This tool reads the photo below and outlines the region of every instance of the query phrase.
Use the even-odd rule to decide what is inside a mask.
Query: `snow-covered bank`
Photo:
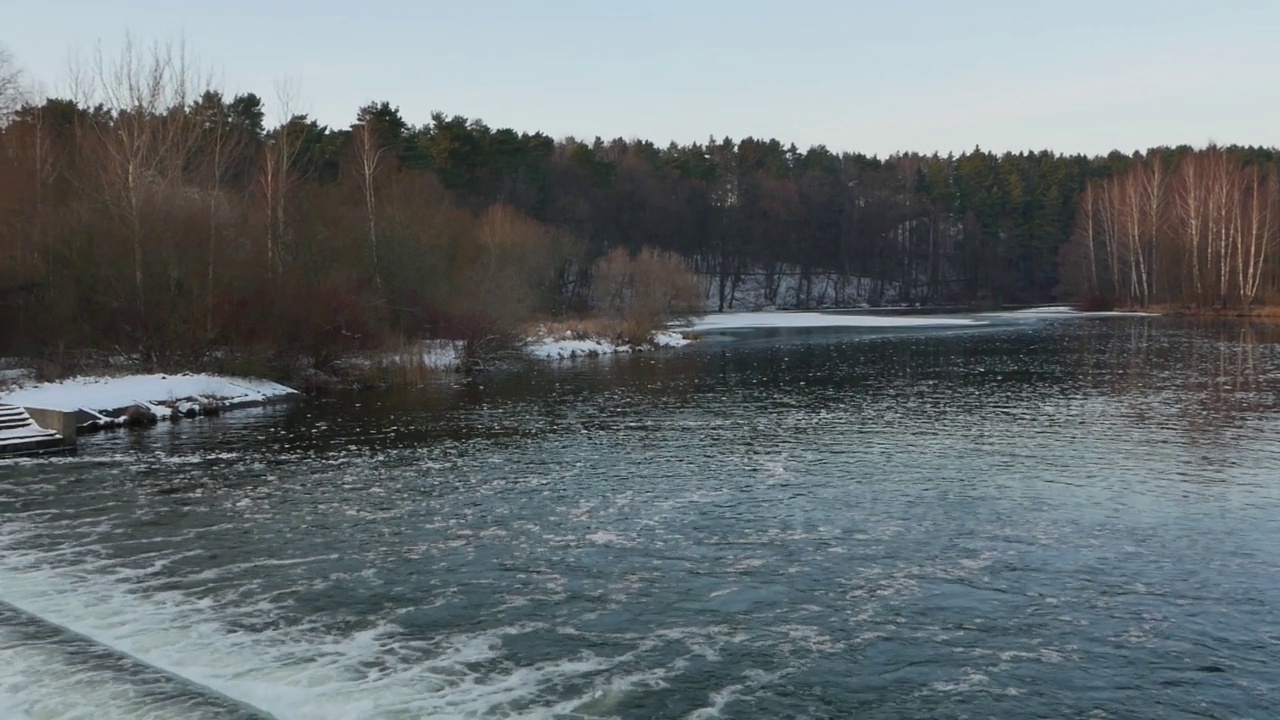
[[[235,407],[261,404],[298,393],[294,389],[266,380],[198,374],[152,374],[115,377],[79,377],[57,382],[22,385],[0,393],[0,403],[84,413],[81,425],[104,426],[125,424],[128,420],[124,415],[129,408],[139,408],[151,412],[159,419],[198,415]]]
[[[897,302],[901,294],[897,283],[875,280],[868,277],[819,272],[804,274],[798,266],[781,266],[773,272],[758,268],[724,278],[715,273],[699,273],[698,280],[703,292],[706,310],[714,311],[721,307],[728,312],[746,312],[772,309],[821,308],[856,308],[876,304]],[[721,279],[725,281],[722,298]]]
[[[684,325],[656,333],[649,343],[638,345],[614,342],[605,338],[584,336],[579,333],[564,333],[554,336],[542,330],[534,334],[524,348],[528,354],[539,359],[563,359],[645,351],[686,345],[693,341],[685,334],[730,330],[772,328],[824,328],[857,327],[870,328],[980,326],[986,324],[983,320],[971,318],[925,316],[894,316],[816,312],[755,311],[711,314],[697,318]]]
[[[672,348],[682,346],[692,342],[679,332],[669,331],[656,332],[649,343],[638,345],[626,343],[618,343],[605,338],[591,337],[578,337],[568,334],[554,337],[542,330],[530,338],[525,347],[525,353],[539,359],[553,360],[647,351],[662,348]]]
[[[742,312],[707,315],[693,322],[690,329],[697,332],[737,329],[772,328],[821,328],[852,327],[888,328],[899,327],[937,327],[982,325],[983,321],[971,318],[908,316],[890,316],[809,312]]]

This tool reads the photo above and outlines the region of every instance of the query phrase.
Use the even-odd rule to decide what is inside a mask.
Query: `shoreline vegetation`
[[[33,369],[23,368],[12,359],[0,362],[0,404],[76,414],[76,426],[83,430],[124,427],[217,414],[240,407],[266,405],[302,394],[295,389],[266,379],[227,377],[201,373],[139,374],[124,369],[57,380],[40,380]],[[939,316],[902,316],[764,311],[707,315],[682,327],[639,336],[627,336],[636,329],[629,324],[599,320],[541,325],[519,351],[530,360],[563,360],[685,346],[699,333],[763,327],[782,328],[847,327],[950,327],[983,323],[980,319]],[[380,378],[384,386],[411,386],[446,373],[460,372],[466,349],[455,341],[425,341],[389,354],[350,357],[342,362],[363,378]],[[1071,311],[1059,306],[1050,311]]]
[[[532,357],[565,357],[679,344],[670,324],[711,310],[945,306],[984,309],[1065,301],[1084,309],[1235,308],[1254,316],[1280,306],[1280,185],[1274,148],[1180,147],[1094,157],[1043,152],[869,156],[752,137],[660,146],[646,140],[553,138],[438,113],[416,126],[388,101],[368,102],[346,127],[327,127],[301,112],[298,89],[283,81],[275,89],[272,119],[261,95],[222,93],[179,44],[126,40],[118,54],[88,53],[73,67],[67,96],[41,97],[7,81],[0,96],[0,358],[19,358],[42,381],[99,373],[201,372],[225,376],[270,378],[313,393],[344,386],[412,384],[441,369],[476,372]],[[0,50],[0,77],[19,78],[18,63]]]
[[[217,415],[229,410],[266,406],[324,390],[315,384],[294,388],[270,380],[192,372],[143,374],[129,369],[128,364],[58,380],[39,380],[36,371],[11,358],[0,362],[0,404],[75,412],[77,428],[82,432]],[[1131,315],[1273,320],[1280,319],[1280,310],[1254,307],[1247,316],[1239,309],[1156,306],[1102,310],[1056,304],[982,311],[949,307],[896,307],[883,310],[905,310],[909,313],[865,313],[761,310],[708,314],[654,334],[648,343],[632,344],[617,330],[617,323],[592,320],[539,324],[517,351],[520,360],[528,362],[583,359],[622,353],[645,352],[685,346],[707,333],[755,328],[783,328],[888,327],[943,328],[986,324],[988,316],[1101,317]],[[455,341],[424,341],[413,347],[371,357],[352,356],[339,364],[353,369],[346,383],[331,377],[324,388],[358,389],[418,386],[466,374],[464,348]]]

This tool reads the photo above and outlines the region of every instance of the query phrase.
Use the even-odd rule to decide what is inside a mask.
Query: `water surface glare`
[[[1269,328],[1145,318],[1069,319],[1004,319],[985,327],[898,332],[849,329],[730,332],[678,351],[554,365],[411,393],[364,394],[87,438],[75,458],[0,462],[0,718],[759,718],[1263,718],[1276,716],[1280,644],[1280,334]]]

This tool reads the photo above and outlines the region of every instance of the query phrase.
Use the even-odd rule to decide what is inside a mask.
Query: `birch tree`
[[[6,48],[0,45],[0,128],[5,125],[22,104],[24,100],[23,83],[23,73],[18,67],[11,54]]]
[[[296,86],[288,80],[277,83],[276,92],[280,124],[263,145],[259,168],[258,182],[263,194],[266,217],[265,230],[265,247],[268,275],[278,275],[283,273],[284,267],[282,247],[287,236],[286,203],[288,192],[297,181],[294,165],[305,133],[305,127],[300,117],[294,115]]]
[[[362,192],[366,218],[366,226],[368,249],[372,264],[373,276],[376,288],[382,289],[382,278],[377,229],[377,195],[375,186],[377,177],[384,164],[387,148],[381,144],[374,121],[368,117],[352,127],[352,139],[354,155],[354,170]]]
[[[1265,173],[1256,165],[1252,167],[1243,203],[1243,213],[1246,225],[1236,234],[1237,275],[1242,305],[1245,310],[1249,310],[1258,295],[1268,250],[1274,241],[1276,180],[1274,167]]]
[[[1145,264],[1150,280],[1148,290],[1150,298],[1158,295],[1161,270],[1159,249],[1163,239],[1166,197],[1166,188],[1168,177],[1162,158],[1158,153],[1153,153],[1142,172],[1143,196],[1148,234],[1148,257]]]
[[[1205,293],[1203,274],[1207,269],[1202,270],[1202,257],[1206,244],[1204,240],[1205,214],[1205,178],[1203,158],[1198,152],[1183,159],[1179,170],[1180,188],[1176,203],[1177,225],[1184,258],[1189,262],[1191,270],[1191,295],[1198,306],[1204,301]]]
[[[194,87],[193,71],[183,47],[159,42],[144,50],[127,36],[118,57],[108,58],[98,46],[87,67],[75,68],[76,86],[83,107],[101,106],[110,117],[89,122],[103,149],[101,168],[104,188],[125,220],[132,246],[135,303],[140,322],[145,322],[147,315],[145,268],[147,264],[144,219],[148,201],[160,197],[178,182],[197,138],[185,109]]]

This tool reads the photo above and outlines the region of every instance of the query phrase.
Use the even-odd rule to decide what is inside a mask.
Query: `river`
[[[1280,658],[1280,334],[1271,327],[1144,317],[1072,318],[991,316],[973,327],[757,329],[718,333],[681,350],[553,364],[405,393],[364,393],[83,438],[76,457],[0,463],[0,718],[761,718],[1259,718],[1275,716]]]

